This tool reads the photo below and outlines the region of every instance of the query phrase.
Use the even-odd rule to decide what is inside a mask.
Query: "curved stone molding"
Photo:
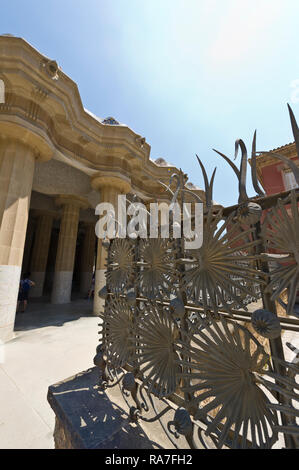
[[[11,117],[9,120],[5,120],[5,116],[0,112],[0,124],[1,140],[14,141],[18,141],[28,145],[32,148],[35,155],[36,161],[46,161],[50,160],[53,156],[55,150],[53,145],[46,135],[42,135],[42,133],[29,123],[26,128],[18,116]]]
[[[100,202],[109,202],[117,206],[117,195],[133,192],[143,201],[150,200],[158,196],[168,202],[172,195],[165,190],[171,174],[179,171],[175,167],[166,165],[158,166],[150,157],[150,147],[146,139],[112,117],[100,118],[84,108],[76,83],[63,72],[56,61],[44,56],[23,39],[9,35],[0,36],[0,171],[0,221],[2,212],[5,216],[0,227],[0,265],[20,266],[22,262],[29,209],[41,207],[50,211],[54,218],[53,229],[59,232],[52,297],[53,302],[63,303],[70,302],[72,279],[79,223],[82,219],[96,222],[94,210]],[[99,239],[96,266],[95,292],[101,289],[104,277],[106,257],[106,249]],[[41,295],[44,281],[44,266],[36,262],[31,270],[36,280],[36,288],[32,295]],[[89,265],[82,274],[82,289],[86,289],[91,273]],[[9,205],[10,197],[17,201],[17,211],[13,212]],[[98,313],[101,307],[95,294],[94,312]],[[32,206],[29,201],[33,189],[35,193]],[[42,248],[42,243],[39,250],[46,256],[47,247]],[[14,290],[19,285],[15,279]],[[186,194],[187,202],[190,195]]]
[[[77,86],[58,66],[55,60],[51,60],[41,54],[23,39],[12,36],[0,36],[0,50],[1,72],[7,84],[6,103],[1,105],[0,124],[0,135],[20,135],[24,141],[31,141],[36,147],[39,159],[43,161],[58,157],[58,154],[84,165],[86,174],[91,171],[98,171],[102,173],[119,172],[132,186],[137,194],[139,192],[148,197],[165,192],[158,181],[168,184],[170,172],[175,172],[176,168],[168,165],[158,166],[150,157],[150,146],[145,139],[125,125],[120,123],[113,117],[101,119],[84,108]]]
[[[111,174],[99,175],[94,176],[91,181],[92,188],[96,189],[100,189],[104,187],[112,187],[117,189],[119,193],[128,194],[131,190],[131,185],[129,179],[117,174],[109,173]]]
[[[88,201],[84,198],[76,195],[60,195],[56,198],[55,202],[57,206],[61,206],[68,205],[77,207],[80,209],[86,209],[90,206],[89,205]]]

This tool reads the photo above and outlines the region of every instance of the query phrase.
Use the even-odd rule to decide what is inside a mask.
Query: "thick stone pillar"
[[[93,188],[100,191],[100,203],[105,202],[113,204],[115,211],[116,218],[117,218],[118,198],[118,194],[127,194],[130,192],[131,188],[129,181],[123,179],[115,176],[96,176],[91,183]],[[99,313],[103,311],[105,302],[103,299],[99,298],[98,293],[106,284],[106,278],[105,276],[107,260],[107,252],[106,248],[102,246],[102,240],[98,239],[97,251],[96,270],[95,285],[94,306],[93,311],[94,315],[99,315]]]
[[[30,293],[30,297],[41,297],[43,294],[43,289],[46,271],[49,249],[51,237],[53,221],[53,215],[44,213],[39,215],[38,218],[33,249],[32,255],[31,266],[31,279],[35,282],[35,286],[31,289]]]
[[[81,268],[80,285],[80,289],[81,293],[85,294],[89,291],[91,284],[94,266],[95,260],[95,243],[96,239],[95,230],[95,223],[85,223],[85,232],[81,256]]]
[[[28,146],[20,142],[1,139],[0,142],[0,341],[8,341],[12,336],[14,325],[21,270],[27,226],[35,162],[35,156],[33,150]]]
[[[60,229],[56,259],[55,270],[51,302],[55,304],[60,304],[69,303],[71,300],[71,296],[73,273],[76,249],[76,244],[78,231],[78,227],[80,208],[86,208],[89,206],[83,198],[62,196],[57,199],[57,204],[63,206],[63,211],[60,228]]]

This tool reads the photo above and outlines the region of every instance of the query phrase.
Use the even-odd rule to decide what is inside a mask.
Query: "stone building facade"
[[[45,57],[24,40],[10,35],[1,35],[0,40],[0,165],[0,341],[8,341],[13,333],[19,284],[21,272],[29,271],[36,284],[31,293],[34,298],[47,294],[52,303],[67,303],[71,301],[72,291],[86,293],[90,285],[94,266],[96,273],[96,292],[105,284],[105,249],[95,235],[95,208],[101,201],[113,203],[119,194],[130,195],[134,194],[147,203],[153,200],[168,201],[169,195],[159,181],[168,184],[170,175],[178,170],[161,159],[154,161],[150,159],[150,146],[143,137],[113,118],[101,119],[89,112],[83,107],[77,86],[59,67],[56,62]],[[101,300],[95,295],[93,311],[97,315],[101,307]],[[192,190],[203,198],[203,192],[196,187]]]
[[[259,180],[267,195],[270,195],[279,193],[293,189],[297,187],[296,181],[293,173],[285,163],[277,158],[266,154],[262,154],[257,157],[257,171]],[[298,158],[295,143],[290,143],[270,151],[282,155],[298,164]]]

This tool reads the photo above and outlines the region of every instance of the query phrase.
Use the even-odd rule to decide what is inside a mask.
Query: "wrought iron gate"
[[[242,140],[236,142],[236,156],[240,147],[242,153],[240,169],[226,156],[218,152],[231,166],[237,177],[239,185],[239,200],[237,205],[216,210],[211,201],[215,172],[209,182],[203,163],[198,158],[205,182],[205,201],[203,243],[198,250],[186,250],[184,239],[115,239],[108,243],[107,274],[107,286],[98,294],[106,299],[104,311],[101,315],[101,341],[94,361],[101,371],[101,384],[104,389],[118,384],[128,405],[131,419],[149,421],[145,414],[158,398],[165,405],[164,410],[156,413],[156,420],[169,413],[169,423],[163,428],[176,447],[178,435],[185,436],[190,448],[271,448],[283,435],[285,448],[299,447],[299,385],[297,381],[299,370],[299,351],[290,344],[284,345],[284,331],[299,331],[299,312],[296,302],[299,286],[299,189],[266,197],[256,178],[256,136],[254,136],[251,157],[251,179],[258,196],[249,199],[246,189],[247,150]],[[182,201],[185,193],[185,174],[176,175],[177,189],[171,194]],[[299,169],[294,162],[274,152],[273,157],[279,158],[289,165],[299,186]],[[293,114],[290,108],[291,121],[299,156],[299,131]],[[263,306],[253,311],[248,311],[248,304],[260,298]],[[294,358],[292,362],[286,361],[284,351],[287,346],[293,350]]]

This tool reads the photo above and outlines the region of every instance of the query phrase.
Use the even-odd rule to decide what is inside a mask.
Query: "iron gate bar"
[[[290,318],[277,316],[278,319],[281,325],[281,328],[285,331],[294,331],[299,332],[299,320],[294,318]],[[231,311],[235,320],[247,322],[251,322],[251,312],[233,309]],[[187,303],[185,306],[186,310],[202,313],[204,313],[204,309],[200,307],[191,305]],[[170,303],[169,301],[165,301],[157,300],[156,303],[169,308]],[[136,302],[145,302],[149,300],[145,297],[136,297]],[[220,310],[219,309],[219,314],[225,316],[223,317],[232,318],[227,312]],[[120,295],[117,297],[121,298],[126,299],[126,295]],[[113,293],[109,293],[108,296],[113,296]]]
[[[281,336],[277,338],[273,339],[269,339],[270,348],[271,352],[271,356],[278,357],[284,360],[285,359]],[[272,312],[277,316],[277,311],[275,301],[271,300],[271,294],[265,292],[265,288],[261,285],[262,298],[263,304],[265,309]],[[272,364],[274,371],[278,373],[280,376],[285,377],[286,375],[286,370],[281,364],[274,361]],[[267,262],[259,259],[258,258],[256,262],[258,267],[262,269],[265,273],[270,274],[269,266]],[[286,444],[288,448],[296,448],[295,441],[291,435],[285,434],[284,437]],[[291,401],[290,399],[281,394],[277,393],[277,397],[278,401],[287,406],[290,405]],[[288,415],[281,413],[282,424],[286,426],[290,424],[290,419]],[[257,222],[256,227],[256,237],[262,239],[261,234],[261,226],[260,222]],[[266,248],[262,243],[256,247],[257,253],[259,256],[262,252],[266,252]]]
[[[101,371],[103,388],[122,384],[121,392],[127,392],[135,404],[130,410],[131,419],[157,420],[168,414],[169,408],[157,413],[153,397],[175,408],[174,419],[162,428],[177,448],[172,436],[183,435],[191,449],[208,445],[204,440],[211,438],[215,447],[250,448],[271,448],[278,439],[278,433],[283,432],[286,448],[295,448],[299,431],[298,412],[294,403],[299,404],[298,365],[285,361],[281,331],[299,331],[299,314],[294,308],[296,291],[299,287],[299,189],[268,196],[263,195],[256,176],[256,132],[252,144],[252,182],[258,196],[249,198],[246,191],[247,149],[242,139],[235,142],[235,158],[241,148],[240,169],[221,152],[216,152],[228,162],[238,179],[239,204],[224,208],[213,208],[212,197],[215,169],[210,182],[200,158],[198,161],[204,177],[206,202],[204,210],[204,239],[202,247],[192,252],[185,250],[184,239],[176,240],[113,240],[109,244],[107,262],[107,287],[100,293],[106,299],[104,312],[99,313],[103,321],[101,328],[101,341],[94,361]],[[184,202],[186,196],[194,193],[185,187],[187,177],[181,170],[169,179],[176,182],[171,202]],[[276,305],[283,292],[289,292],[288,305],[281,301],[280,305],[286,310],[286,317],[278,316]],[[289,111],[297,149],[299,147],[299,131],[293,112]],[[156,416],[148,419],[139,413],[149,411],[143,395],[144,389]],[[263,308],[250,313],[246,307],[247,303],[258,300],[261,296]],[[258,340],[257,334],[267,339],[271,352],[270,357]],[[290,168],[299,179],[299,172],[291,161]],[[253,328],[253,334],[243,325],[250,322]],[[263,223],[263,232],[261,225],[263,211],[267,211],[267,216]],[[272,260],[281,268],[270,270]],[[188,315],[196,313],[191,322]],[[289,212],[285,209],[289,204],[291,208]],[[196,435],[201,444],[195,442]]]
[[[296,198],[299,199],[299,188],[291,190],[281,192],[276,194],[263,197],[255,197],[249,198],[249,202],[250,201],[254,202],[260,205],[263,210],[265,210],[269,209],[275,205],[277,203],[278,199],[283,199],[288,197],[292,191],[295,192]],[[226,217],[228,216],[233,212],[237,210],[239,206],[239,204],[229,206],[223,209],[223,216]]]

